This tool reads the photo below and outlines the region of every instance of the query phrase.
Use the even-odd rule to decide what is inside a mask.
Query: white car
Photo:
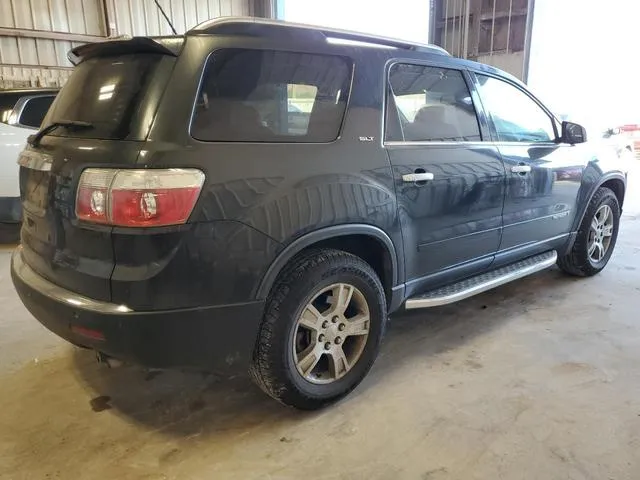
[[[1,111],[2,117],[7,123],[0,123],[0,238],[0,242],[6,242],[5,230],[14,231],[7,238],[15,238],[16,226],[21,222],[22,216],[19,187],[19,171],[17,160],[19,154],[25,146],[28,136],[35,133],[41,123],[56,95],[57,90],[36,90],[7,90],[0,92],[0,107],[10,107],[10,109]]]
[[[17,164],[17,159],[20,152],[24,149],[28,136],[34,133],[33,129],[29,129],[0,123],[0,223],[19,223],[21,220],[21,211],[19,187],[19,168]]]

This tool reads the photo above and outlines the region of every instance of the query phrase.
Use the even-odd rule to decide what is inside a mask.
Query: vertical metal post
[[[512,16],[512,0],[509,0],[509,14],[508,19],[507,34],[506,51],[507,55],[509,53],[510,33],[511,24]]]
[[[445,4],[444,28],[443,47],[444,49],[448,51],[447,48],[447,42],[448,22],[448,14],[449,0],[444,0]]]
[[[492,24],[491,32],[490,47],[490,56],[493,56],[494,43],[495,31],[495,26],[496,4],[497,0],[493,0]]]
[[[523,82],[526,83],[528,82],[529,72],[529,67],[531,51],[532,36],[534,15],[535,5],[535,0],[528,0],[527,12],[526,27],[525,35],[523,75]]]
[[[466,0],[465,22],[464,33],[464,54],[463,58],[468,59],[468,47],[469,33],[470,11],[470,0]]]
[[[459,53],[459,45],[460,44],[456,45],[458,38],[457,14],[457,10],[458,0],[453,0],[452,10],[452,54],[457,56]]]
[[[429,5],[430,5],[429,12],[429,18],[428,43],[432,44],[439,45],[440,43],[436,37],[436,14],[437,16],[436,7],[436,0],[430,0]]]
[[[103,33],[105,37],[109,37],[115,34],[115,31],[112,31],[110,23],[111,23],[111,18],[115,19],[115,15],[113,15],[109,6],[109,0],[102,0],[101,4],[103,5],[101,10],[104,29]]]
[[[463,54],[462,50],[463,46],[463,17],[462,19],[463,11],[463,0],[460,0],[459,6],[460,4],[458,27],[458,57],[463,58]]]

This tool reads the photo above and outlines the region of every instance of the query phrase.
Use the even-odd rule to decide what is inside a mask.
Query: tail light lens
[[[141,170],[89,168],[83,171],[80,178],[76,200],[76,215],[80,220],[117,226],[138,227],[166,226],[185,223],[189,217],[199,196],[204,179],[204,173],[195,169],[147,169]]]

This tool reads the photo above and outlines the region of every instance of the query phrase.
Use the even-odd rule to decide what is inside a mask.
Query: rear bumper
[[[0,223],[19,223],[22,219],[22,209],[21,204],[20,197],[0,197]]]
[[[264,302],[260,302],[176,310],[152,311],[132,311],[125,306],[90,299],[60,287],[41,277],[23,262],[20,247],[12,255],[11,270],[13,283],[23,303],[36,319],[55,334],[74,344],[97,350],[119,359],[154,368],[184,368],[204,370],[247,369],[252,354],[263,311]]]

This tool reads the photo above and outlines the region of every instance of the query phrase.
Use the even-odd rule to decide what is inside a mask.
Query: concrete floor
[[[640,163],[634,165],[618,248],[610,265],[599,277],[573,280],[553,269],[449,307],[395,318],[379,358],[370,375],[348,399],[322,412],[302,413],[275,404],[243,378],[224,378],[175,372],[149,373],[133,366],[110,370],[96,365],[90,352],[76,350],[54,337],[29,316],[13,292],[8,273],[10,248],[0,251],[0,303],[4,311],[0,325],[0,478],[5,479],[130,479],[406,479],[429,480],[454,479],[640,479],[640,173]]]

